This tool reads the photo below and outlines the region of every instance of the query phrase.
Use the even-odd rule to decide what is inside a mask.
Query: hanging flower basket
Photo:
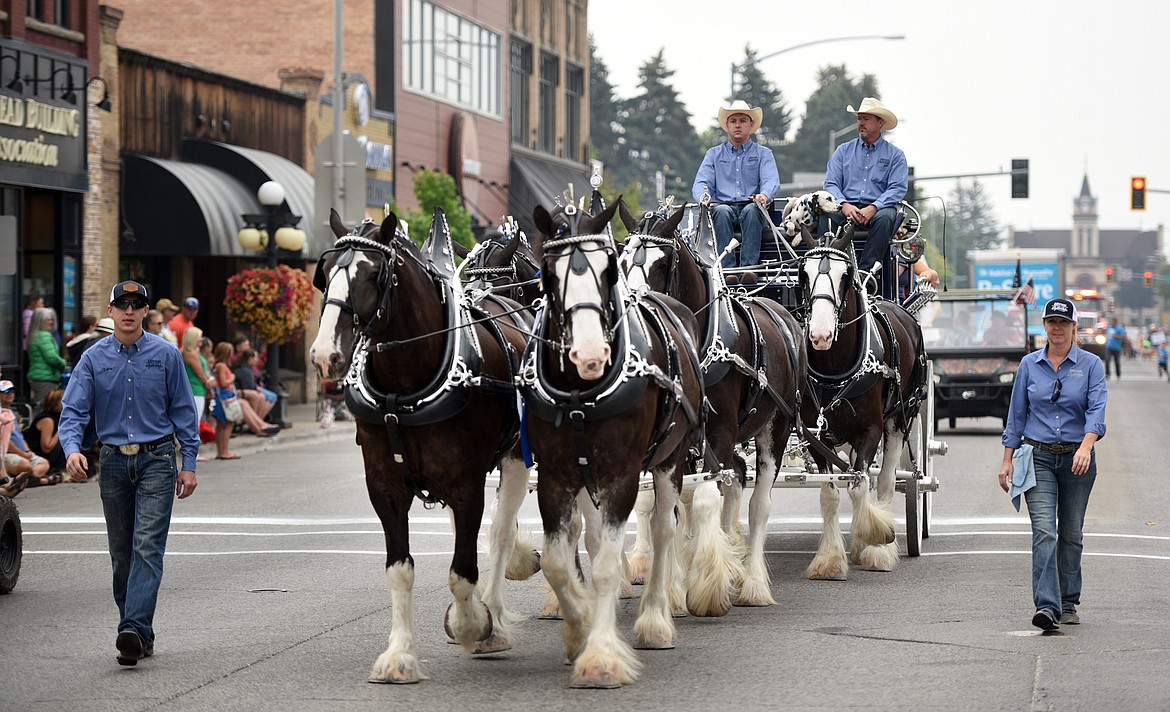
[[[274,268],[261,268],[244,270],[228,278],[224,302],[229,319],[253,332],[259,341],[266,344],[284,344],[301,337],[312,308],[313,294],[311,283],[303,270],[293,269],[284,264]]]

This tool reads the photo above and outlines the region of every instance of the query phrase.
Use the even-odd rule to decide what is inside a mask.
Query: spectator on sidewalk
[[[67,342],[65,346],[67,359],[69,366],[75,365],[80,357],[81,353],[92,344],[95,339],[100,338],[105,334],[99,334],[96,330],[98,318],[91,315],[81,317],[76,335]]]
[[[258,387],[255,369],[259,359],[258,354],[250,349],[246,349],[238,355],[238,366],[234,369],[237,393],[247,401],[262,419],[269,415],[276,402],[276,394]]]
[[[177,348],[181,346],[181,343],[169,326],[169,322],[175,318],[179,313],[179,309],[169,298],[161,298],[156,304],[155,309],[162,314],[162,330],[160,335],[169,342],[175,345]]]
[[[259,437],[272,437],[280,431],[280,426],[271,426],[263,421],[252,408],[248,401],[240,397],[235,390],[235,376],[229,366],[233,350],[232,345],[227,342],[221,342],[215,346],[213,371],[215,379],[215,389],[211,394],[218,402],[211,412],[216,424],[217,459],[226,460],[240,459],[239,455],[230,451],[230,440],[235,423],[228,418],[222,404],[223,399],[235,398],[239,404],[242,412],[242,423],[247,426]]]
[[[30,397],[33,403],[39,404],[50,391],[60,387],[62,373],[68,364],[61,354],[60,347],[54,335],[57,325],[57,316],[54,310],[49,308],[40,308],[35,311],[30,321],[28,336],[28,371],[27,376],[30,386]]]
[[[194,321],[198,314],[200,306],[200,301],[195,297],[191,296],[186,298],[183,302],[180,313],[169,321],[167,325],[176,338],[176,343],[181,345],[184,331],[189,327],[194,325]]]
[[[23,425],[20,415],[12,406],[15,399],[15,384],[8,380],[0,380],[0,423],[4,423],[6,430],[3,436],[8,442],[3,454],[0,476],[10,477],[4,487],[4,495],[11,497],[23,490],[25,486],[36,486],[54,484],[48,480],[49,466],[47,459],[37,455],[29,450],[22,432]]]
[[[64,471],[66,464],[66,457],[59,439],[58,424],[62,408],[63,389],[57,388],[49,392],[41,403],[40,409],[34,416],[26,432],[26,440],[30,451],[47,459],[51,473],[59,473]]]

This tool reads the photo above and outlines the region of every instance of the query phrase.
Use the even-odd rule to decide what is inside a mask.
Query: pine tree
[[[661,50],[640,68],[639,94],[625,102],[621,112],[627,154],[632,168],[628,182],[625,175],[619,175],[619,183],[636,182],[650,202],[654,200],[656,172],[663,171],[666,195],[674,195],[680,200],[689,198],[695,172],[702,158],[703,151],[695,131],[690,122],[690,116],[669,81],[675,72],[667,67]]]

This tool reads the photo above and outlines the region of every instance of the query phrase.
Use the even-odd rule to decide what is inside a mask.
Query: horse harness
[[[706,407],[696,411],[687,399],[682,384],[684,354],[697,374],[701,369],[694,346],[682,322],[658,296],[651,293],[632,297],[617,278],[616,252],[609,243],[603,247],[608,253],[607,273],[612,271],[609,310],[604,304],[580,303],[569,310],[555,309],[562,340],[554,343],[545,338],[552,326],[551,307],[557,307],[550,265],[542,265],[545,298],[537,316],[538,338],[532,339],[526,348],[518,380],[528,412],[559,428],[567,419],[570,425],[575,460],[593,504],[600,507],[599,483],[593,469],[593,448],[584,424],[604,420],[629,410],[639,401],[651,380],[659,389],[658,405],[649,448],[641,463],[646,470],[674,428],[675,415],[681,407],[690,426],[692,443],[701,444],[705,425]],[[580,308],[598,310],[613,353],[620,354],[621,362],[586,389],[564,390],[550,383],[547,377],[553,350],[563,357],[568,349],[567,331],[570,314]],[[569,236],[545,241],[545,260],[550,259],[549,248],[569,247],[570,269],[579,274],[591,269],[580,245],[598,240],[598,236]],[[665,366],[654,364],[647,356],[652,353],[651,330],[665,347]],[[678,343],[665,324],[668,320],[683,343]],[[602,278],[594,274],[597,284],[602,286]]]
[[[428,505],[443,503],[423,487],[409,462],[401,428],[435,424],[454,417],[468,404],[475,390],[497,394],[515,393],[514,381],[519,365],[519,356],[493,319],[484,319],[488,314],[466,304],[454,282],[428,261],[420,260],[408,251],[357,234],[340,237],[334,247],[321,256],[315,281],[326,296],[326,304],[332,304],[353,315],[353,326],[357,339],[350,369],[344,380],[345,401],[353,416],[362,422],[385,425],[391,449],[393,467],[418,498]],[[442,356],[437,369],[427,385],[411,393],[386,393],[374,384],[370,369],[370,351],[387,351],[395,342],[374,342],[372,332],[387,315],[391,291],[399,283],[390,264],[403,262],[403,255],[417,263],[436,285],[445,309],[446,337]],[[344,268],[347,281],[353,284],[351,270],[354,251],[371,251],[385,256],[376,282],[380,291],[375,317],[364,323],[350,303],[328,297],[328,282],[337,276],[337,271],[326,280],[323,269],[328,254],[339,251],[340,255],[334,266]],[[508,380],[497,379],[483,373],[483,353],[473,320],[482,320],[505,354],[509,370]],[[491,463],[494,468],[518,439],[518,414],[509,409],[512,421],[503,430]]]
[[[883,421],[900,413],[904,436],[909,431],[911,420],[906,414],[917,410],[925,374],[925,351],[919,341],[916,357],[919,382],[908,400],[901,397],[902,386],[899,368],[901,347],[888,316],[864,297],[862,290],[854,288],[853,292],[860,312],[861,331],[856,358],[851,366],[842,373],[826,374],[817,371],[810,362],[808,369],[809,393],[818,410],[822,423],[825,414],[870,391],[881,378],[883,382]],[[846,260],[847,270],[841,282],[845,284],[854,279],[856,263],[851,253],[828,246],[818,246],[806,252],[806,259],[821,258],[816,279],[827,277],[832,260]],[[835,338],[840,330],[842,313],[846,304],[844,297],[829,290],[829,294],[812,294],[805,315],[806,330],[813,302],[819,299],[831,301],[836,311]],[[889,340],[890,352],[888,360],[882,334]],[[815,285],[815,281],[805,292],[811,294]]]

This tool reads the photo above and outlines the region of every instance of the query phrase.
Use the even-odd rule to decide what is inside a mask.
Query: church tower
[[[1097,198],[1091,194],[1087,174],[1083,178],[1080,195],[1074,199],[1073,230],[1071,245],[1071,257],[1075,258],[1096,259],[1100,257],[1100,235],[1097,208]]]

